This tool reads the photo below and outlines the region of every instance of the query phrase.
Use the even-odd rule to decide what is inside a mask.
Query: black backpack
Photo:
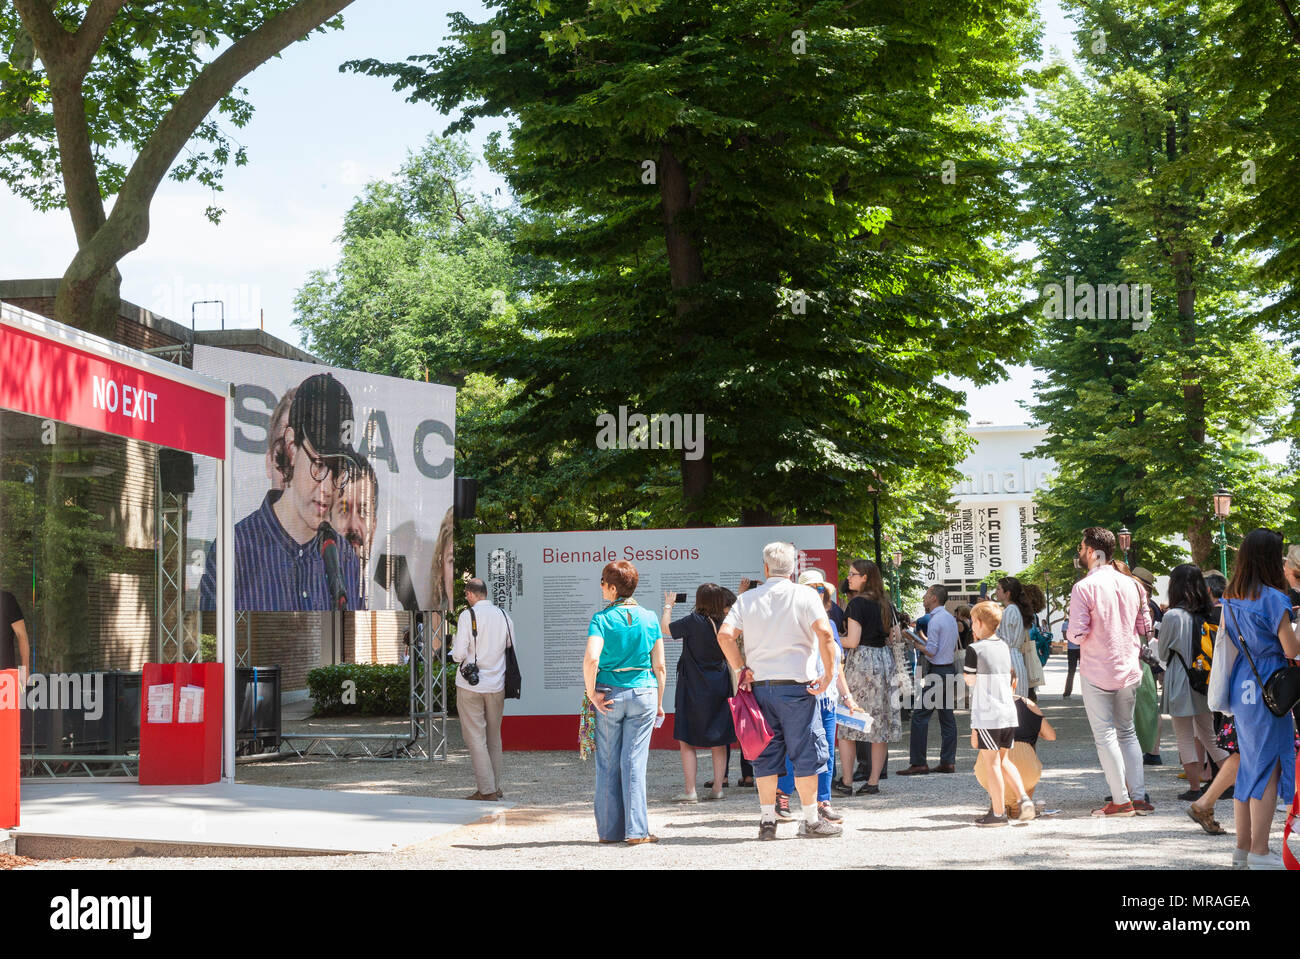
[[[1197,651],[1189,665],[1177,650],[1171,650],[1172,654],[1177,657],[1186,673],[1191,690],[1205,696],[1208,692],[1213,655],[1214,642],[1219,626],[1210,622],[1199,616],[1193,616],[1193,638]]]

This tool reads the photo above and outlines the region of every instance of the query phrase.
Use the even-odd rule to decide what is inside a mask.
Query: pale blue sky
[[[228,211],[220,227],[208,223],[203,211],[214,200],[210,191],[195,184],[163,183],[152,206],[150,240],[122,263],[124,298],[188,325],[193,300],[224,299],[228,327],[256,327],[264,310],[266,331],[295,344],[300,340],[292,324],[292,299],[312,268],[327,268],[335,261],[341,218],[367,180],[390,175],[430,132],[442,132],[448,120],[426,105],[406,103],[388,81],[338,72],[338,64],[353,58],[392,60],[436,50],[446,33],[448,12],[459,10],[475,21],[485,17],[482,5],[456,0],[357,0],[345,14],[346,29],[313,38],[258,69],[246,82],[257,111],[247,128],[228,131],[248,149],[249,166],[226,172],[224,192],[216,201]],[[76,249],[65,210],[40,215],[0,186],[0,278],[60,276]],[[1006,382],[968,392],[968,408],[974,421],[1022,422],[1018,401],[1030,398],[1033,372],[1019,367]],[[1068,53],[1074,40],[1055,0],[1040,0],[1047,28],[1044,46]],[[199,328],[217,326],[217,307],[200,307]],[[503,184],[483,169],[476,185],[489,193]],[[493,126],[480,125],[469,140],[477,150]]]

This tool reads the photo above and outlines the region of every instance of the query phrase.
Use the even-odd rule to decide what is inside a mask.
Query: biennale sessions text
[[[699,550],[695,548],[682,548],[636,549],[630,546],[623,546],[621,558],[613,548],[606,548],[590,551],[567,552],[549,548],[542,548],[542,564],[565,563],[595,563],[604,564],[622,559],[633,562],[689,560],[699,561]]]

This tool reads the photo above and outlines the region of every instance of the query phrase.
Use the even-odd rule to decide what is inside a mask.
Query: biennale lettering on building
[[[950,526],[931,538],[936,552],[923,575],[960,591],[975,593],[981,580],[998,569],[1015,575],[1036,560],[1038,510],[1033,501],[1033,492],[1045,484],[1054,466],[1031,455],[1042,431],[1017,426],[974,431],[980,442],[962,466],[965,475],[952,491],[957,503]]]
[[[994,494],[1031,494],[1045,483],[1051,469],[1044,467],[1031,467],[1029,463],[1022,462],[1017,469],[985,470],[966,476],[957,486],[954,493],[957,497]]]

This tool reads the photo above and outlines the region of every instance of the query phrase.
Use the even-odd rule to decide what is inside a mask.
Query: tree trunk
[[[687,172],[676,156],[671,145],[666,140],[661,146],[658,170],[665,238],[672,290],[677,291],[698,285],[703,279],[702,259],[695,239],[677,219],[695,206],[696,197],[692,195]],[[700,515],[703,511],[707,492],[713,481],[711,442],[706,434],[703,444],[703,455],[697,460],[687,460],[683,454],[681,462],[682,487],[688,526],[705,525]],[[676,314],[680,320],[698,307],[697,301],[679,298],[676,303]],[[678,344],[686,347],[690,337],[684,333]],[[688,410],[688,414],[706,411]]]
[[[1192,556],[1192,561],[1203,570],[1218,569],[1218,551],[1213,542],[1213,531],[1210,523],[1206,518],[1201,518],[1190,525],[1186,532]]]
[[[1180,341],[1186,355],[1190,357],[1195,355],[1196,338],[1195,321],[1195,291],[1190,251],[1184,248],[1175,250],[1171,255],[1176,287]],[[1183,393],[1186,434],[1190,449],[1198,452],[1197,459],[1203,459],[1206,430],[1204,389],[1197,379],[1198,373],[1195,363],[1188,363],[1183,373]],[[1204,496],[1188,496],[1185,501],[1191,514],[1198,516],[1189,525],[1186,533],[1195,563],[1205,569],[1207,561],[1215,559],[1211,554],[1214,549],[1208,523],[1202,514],[1210,491]]]

